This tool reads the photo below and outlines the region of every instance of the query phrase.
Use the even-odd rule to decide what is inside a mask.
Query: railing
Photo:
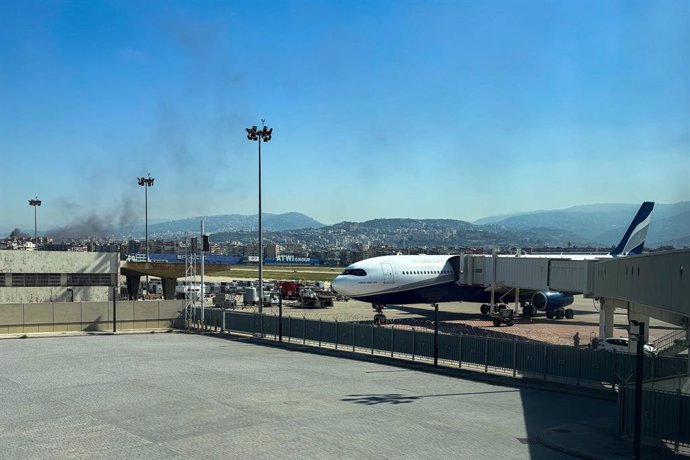
[[[650,388],[643,388],[642,395],[642,435],[647,438],[665,441],[673,445],[674,450],[678,451],[680,446],[690,446],[690,394],[682,392],[681,387],[684,379],[679,377],[676,391],[669,391]],[[619,394],[619,423],[619,431],[625,435],[632,435],[634,426],[634,385],[624,385]]]
[[[654,341],[653,345],[656,349],[658,353],[662,352],[673,347],[682,341],[682,342],[687,343],[687,331],[684,329],[679,329],[665,335]]]
[[[597,387],[610,386],[612,390],[634,373],[635,355],[564,346],[491,337],[481,337],[465,334],[438,334],[438,362],[443,365],[562,383],[567,385]],[[277,316],[213,309],[207,309],[205,316],[205,325],[196,325],[208,329],[235,331],[278,341],[280,331],[283,341],[352,352],[386,356],[413,361],[434,362],[434,333],[426,328],[417,328],[403,325],[396,327],[381,327],[369,324],[282,317],[282,324]],[[688,365],[685,359],[646,356],[645,379],[673,376],[686,373]]]

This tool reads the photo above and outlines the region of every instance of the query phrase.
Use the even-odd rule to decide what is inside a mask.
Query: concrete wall
[[[0,254],[0,273],[119,273],[119,262],[117,253],[76,252],[50,251],[20,251],[2,250]]]
[[[106,302],[112,299],[112,288],[107,286],[81,286],[69,287],[66,286],[62,287],[0,287],[0,304],[15,303],[50,302],[85,302],[89,301],[98,302]]]
[[[19,303],[0,305],[0,334],[9,334],[43,332],[84,331],[112,331],[112,302],[48,302],[46,303]],[[117,330],[170,328],[183,323],[185,300],[167,300],[165,301],[117,301]]]

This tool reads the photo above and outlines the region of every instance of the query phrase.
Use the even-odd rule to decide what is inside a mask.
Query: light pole
[[[261,141],[267,142],[271,140],[272,132],[272,128],[268,129],[265,125],[265,119],[262,119],[262,129],[258,131],[257,126],[253,126],[250,128],[246,128],[247,138],[252,141],[258,141],[258,179],[259,227],[259,313],[262,313],[263,307],[263,249],[262,226],[262,210],[261,187]]]
[[[38,245],[37,236],[37,207],[41,206],[42,202],[43,201],[39,200],[37,197],[34,199],[30,199],[29,201],[29,205],[34,207],[35,220],[34,231],[34,241],[37,249]]]
[[[143,186],[145,190],[145,229],[146,259],[147,264],[150,262],[149,255],[148,230],[148,188],[153,186],[154,182],[154,178],[150,177],[150,174],[147,174],[148,177],[138,177],[138,185]],[[148,274],[146,277],[146,288],[148,294],[149,284],[148,286],[149,280]]]
[[[632,325],[638,328],[637,334],[635,383],[634,402],[633,427],[633,459],[637,460],[641,459],[642,418],[642,399],[643,395],[642,388],[643,384],[644,366],[645,325],[643,321],[631,320]]]

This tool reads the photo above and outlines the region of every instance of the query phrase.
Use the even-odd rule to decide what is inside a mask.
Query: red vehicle
[[[294,300],[298,299],[299,295],[299,289],[301,285],[300,283],[293,281],[283,281],[279,283],[280,287],[280,293],[282,298],[286,300]]]

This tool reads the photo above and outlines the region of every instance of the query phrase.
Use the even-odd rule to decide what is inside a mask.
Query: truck
[[[299,290],[299,300],[302,307],[307,307],[322,308],[333,307],[333,301],[335,297],[334,293],[314,289],[310,287],[302,286]]]
[[[297,300],[299,297],[299,292],[301,285],[299,282],[293,281],[281,281],[279,284],[280,293],[281,297],[285,300]]]

